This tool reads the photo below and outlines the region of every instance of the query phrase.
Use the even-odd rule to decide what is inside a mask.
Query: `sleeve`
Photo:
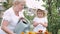
[[[3,19],[4,20],[10,21],[11,20],[10,13],[8,12],[4,12]]]
[[[46,16],[44,19],[44,22],[48,23],[48,20]]]

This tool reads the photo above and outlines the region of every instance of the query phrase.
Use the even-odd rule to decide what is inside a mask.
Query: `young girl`
[[[47,25],[48,27],[48,20],[47,22],[46,12],[44,10],[38,9],[37,12],[37,16],[34,18],[33,23],[34,28],[33,31],[39,33],[39,29],[40,30],[44,33],[46,30]]]

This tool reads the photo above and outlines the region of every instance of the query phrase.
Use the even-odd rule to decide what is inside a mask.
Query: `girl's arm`
[[[44,22],[46,23],[39,23],[45,27],[49,26],[48,25],[48,23]]]
[[[0,28],[8,34],[14,34],[12,31],[7,28],[8,24],[9,24],[7,20],[3,20],[2,27]]]
[[[33,24],[34,28],[35,27],[40,23],[38,23],[34,21]]]
[[[46,16],[44,19],[44,23],[39,23],[45,27],[49,26],[48,25],[48,20]]]

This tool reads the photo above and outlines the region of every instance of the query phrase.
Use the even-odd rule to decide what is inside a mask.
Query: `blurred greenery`
[[[31,16],[31,14],[30,16],[27,10],[25,12],[24,10],[24,15],[32,24],[32,21],[35,16],[36,15]],[[27,16],[27,14],[28,14],[28,15]]]
[[[7,2],[4,2],[3,5],[7,10],[10,6]]]
[[[5,0],[8,2],[3,2],[3,5],[5,8],[6,9],[10,8],[12,5],[12,0]]]
[[[57,7],[60,7],[60,0],[57,0]]]
[[[0,18],[0,26],[1,24],[2,18]]]
[[[52,34],[58,34],[58,30],[60,29],[59,25],[60,27],[60,15],[58,14],[57,5],[57,0],[47,0],[48,2],[47,1],[48,8],[47,6],[48,10],[48,29],[47,27],[48,31],[52,32]]]
[[[58,31],[58,34],[60,34],[60,28]]]

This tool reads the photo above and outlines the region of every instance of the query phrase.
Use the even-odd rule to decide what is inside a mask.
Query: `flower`
[[[36,34],[36,32],[27,32],[27,34]]]
[[[48,32],[44,32],[44,34],[48,34]]]
[[[23,34],[24,34],[24,32],[20,33]]]
[[[27,32],[27,34],[31,34],[31,32]]]

